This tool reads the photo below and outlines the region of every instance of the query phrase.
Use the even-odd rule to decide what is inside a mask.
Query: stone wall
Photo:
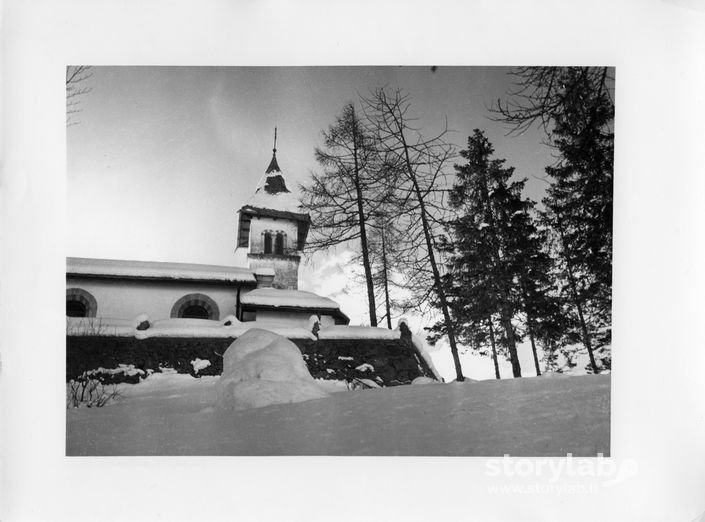
[[[113,369],[121,365],[131,365],[147,374],[162,368],[173,368],[180,373],[189,373],[195,376],[208,375],[219,375],[222,371],[222,355],[234,339],[223,338],[151,338],[140,340],[129,337],[87,336],[66,336],[66,380],[74,379],[86,371],[100,368]],[[292,339],[301,351],[313,378],[352,381],[359,379],[369,379],[383,386],[392,386],[409,383],[418,376],[434,377],[423,359],[418,354],[408,339],[385,340],[371,339],[350,340],[346,339],[326,340]],[[208,360],[212,364],[196,374],[191,363],[194,359]],[[140,376],[123,378],[118,374],[108,378],[114,382],[126,381],[135,382]]]
[[[419,376],[434,377],[423,359],[417,353],[409,341],[401,339],[393,340],[354,340],[336,339],[334,340],[303,340],[296,342],[301,350],[310,372],[314,378],[344,380],[369,379],[383,386],[391,386],[409,383]]]

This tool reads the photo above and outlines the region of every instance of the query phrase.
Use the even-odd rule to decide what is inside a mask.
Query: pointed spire
[[[264,173],[269,174],[272,172],[282,172],[278,165],[276,157],[276,150],[277,128],[275,125],[273,156],[268,167]]]

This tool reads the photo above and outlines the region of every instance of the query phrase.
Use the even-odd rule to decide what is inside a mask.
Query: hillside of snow
[[[441,384],[416,385],[332,393],[329,397],[292,404],[280,404],[240,411],[223,411],[216,408],[216,377],[194,378],[190,376],[164,373],[154,375],[137,385],[121,385],[123,399],[101,408],[67,409],[67,455],[399,455],[500,456],[506,454],[517,456],[592,456],[610,453],[610,375],[565,376]]]

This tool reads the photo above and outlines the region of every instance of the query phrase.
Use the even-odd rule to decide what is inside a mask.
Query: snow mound
[[[438,383],[438,381],[425,376],[420,376],[416,378],[410,383],[413,385],[418,385],[433,384]]]
[[[270,331],[259,329],[250,329],[230,345],[223,357],[223,372],[218,382],[216,404],[218,408],[226,410],[243,410],[277,404],[298,402],[325,397],[329,394],[320,388],[309,373],[300,351],[294,343],[287,339]]]

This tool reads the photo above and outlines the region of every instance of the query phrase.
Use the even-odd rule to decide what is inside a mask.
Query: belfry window
[[[271,254],[272,252],[272,236],[271,232],[268,231],[264,233],[264,254]]]
[[[275,238],[275,242],[274,253],[279,255],[283,255],[284,253],[284,241],[285,235],[281,232],[277,232]]]

